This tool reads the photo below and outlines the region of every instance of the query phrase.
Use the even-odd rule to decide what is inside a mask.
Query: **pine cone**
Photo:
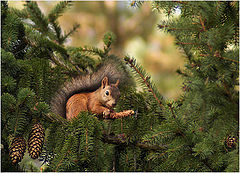
[[[28,143],[28,151],[31,158],[34,159],[38,158],[42,150],[42,148],[43,146],[45,133],[43,128],[41,124],[39,123],[33,125],[32,130],[29,136]]]
[[[12,163],[16,164],[21,161],[24,155],[26,148],[26,143],[23,137],[15,137],[12,142],[10,149],[10,158],[12,161]]]
[[[237,143],[237,138],[233,136],[228,136],[227,141],[226,142],[228,147],[231,148],[235,148]]]

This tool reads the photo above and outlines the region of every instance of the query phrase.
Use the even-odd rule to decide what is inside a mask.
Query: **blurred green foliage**
[[[80,29],[78,29],[64,44],[76,47],[86,45],[91,45],[102,46],[102,39],[105,32],[112,31],[116,36],[117,40],[113,43],[111,52],[123,58],[126,53],[131,56],[135,57],[151,75],[158,89],[166,98],[177,99],[181,92],[182,81],[176,73],[176,69],[183,67],[184,63],[183,55],[175,46],[174,41],[174,37],[162,31],[157,28],[158,21],[159,21],[167,17],[162,14],[152,12],[151,3],[146,1],[140,8],[131,7],[131,1],[99,1],[91,2],[75,1],[72,6],[58,19],[60,25],[63,31],[70,31],[75,23],[81,23]],[[37,2],[41,9],[47,15],[57,3],[57,2],[41,1]],[[8,4],[21,9],[24,2],[16,2],[13,1]],[[179,17],[176,14],[175,17]]]

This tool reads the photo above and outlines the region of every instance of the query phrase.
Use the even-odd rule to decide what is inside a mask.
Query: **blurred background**
[[[160,93],[169,99],[176,99],[180,96],[181,92],[182,79],[177,75],[176,70],[184,67],[184,55],[176,48],[174,41],[174,37],[158,29],[157,25],[159,21],[168,18],[160,12],[152,10],[150,2],[144,2],[143,6],[139,8],[131,7],[131,1],[93,1],[89,2],[79,1],[74,1],[72,6],[59,18],[59,23],[64,31],[69,31],[75,23],[79,23],[80,27],[65,44],[67,46],[72,46],[76,47],[80,46],[89,45],[96,46],[101,48],[103,45],[102,37],[107,31],[111,31],[118,37],[112,48],[111,54],[112,53],[122,58],[126,55],[130,55],[137,59],[137,62],[140,63],[151,76]],[[48,14],[52,7],[58,3],[57,1],[39,1],[38,4],[44,14]],[[22,9],[25,2],[17,1],[10,1],[8,6]],[[174,15],[178,18],[178,13]]]

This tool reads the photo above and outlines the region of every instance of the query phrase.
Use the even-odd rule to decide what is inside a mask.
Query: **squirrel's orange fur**
[[[88,93],[82,93],[76,94],[70,97],[67,102],[66,107],[66,119],[70,119],[77,116],[81,111],[89,111],[93,113],[106,115],[107,117],[110,113],[111,109],[115,106],[120,95],[119,89],[118,88],[119,80],[114,84],[109,84],[108,81],[108,77],[104,77],[104,78],[101,83],[101,87],[99,87],[96,91]]]

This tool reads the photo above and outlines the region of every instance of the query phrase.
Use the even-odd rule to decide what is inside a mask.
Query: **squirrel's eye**
[[[109,92],[108,89],[105,93],[108,97],[109,93]]]

